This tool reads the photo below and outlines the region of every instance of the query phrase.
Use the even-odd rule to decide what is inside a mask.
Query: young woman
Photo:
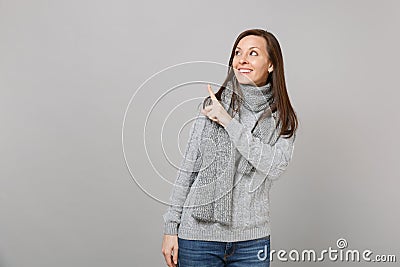
[[[209,84],[208,89],[209,96],[203,101],[201,112],[204,116],[199,116],[191,126],[190,137],[171,197],[171,204],[164,216],[164,236],[162,244],[162,252],[168,266],[232,266],[269,266],[270,240],[269,190],[274,180],[281,175],[288,165],[292,156],[298,121],[289,99],[286,87],[282,53],[277,39],[270,32],[260,29],[253,29],[242,32],[237,38],[232,49],[227,77],[218,92],[214,94]]]

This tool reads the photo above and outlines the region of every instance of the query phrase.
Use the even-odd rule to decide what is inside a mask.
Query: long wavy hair
[[[282,52],[278,41],[272,33],[262,29],[249,29],[239,34],[233,46],[229,62],[229,66],[227,76],[221,87],[215,95],[218,100],[221,101],[221,96],[229,81],[231,80],[233,93],[230,104],[231,109],[230,114],[232,117],[239,111],[243,97],[240,87],[232,66],[236,48],[240,40],[245,37],[251,35],[263,37],[266,41],[266,47],[268,55],[274,68],[272,72],[269,73],[266,83],[271,83],[272,93],[271,105],[267,106],[262,115],[260,116],[259,121],[267,117],[272,115],[273,112],[278,111],[279,115],[278,121],[276,127],[281,126],[280,135],[285,138],[291,137],[297,129],[298,125],[298,120],[295,112],[291,104],[287,91],[284,73],[284,66]],[[208,103],[210,103],[210,95],[203,102],[203,108]]]

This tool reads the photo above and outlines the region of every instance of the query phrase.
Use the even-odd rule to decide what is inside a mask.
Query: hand
[[[176,235],[164,235],[162,245],[162,252],[164,256],[166,262],[169,267],[175,267],[177,266],[178,258],[178,236]]]
[[[210,85],[208,85],[208,91],[212,100],[212,104],[208,106],[201,110],[201,113],[206,116],[210,119],[218,123],[224,127],[232,120],[232,118],[225,109],[220,103],[213,92]]]

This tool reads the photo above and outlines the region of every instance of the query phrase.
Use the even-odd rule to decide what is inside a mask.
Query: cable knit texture
[[[235,164],[234,146],[228,134],[223,126],[209,119],[203,128],[201,144],[202,163],[198,172],[196,187],[191,187],[194,192],[195,205],[192,216],[199,220],[207,222],[218,222],[222,224],[231,224],[232,207],[232,191],[235,171],[244,174],[250,175],[255,169],[245,157],[241,157],[237,167]],[[254,86],[245,85],[241,85],[243,96],[243,105],[248,109],[254,112],[259,112],[264,110],[269,105],[268,101],[272,95],[271,84],[259,88]],[[263,127],[262,123],[269,123],[265,120],[258,123],[254,130],[254,135],[260,138],[263,143],[267,143],[275,131],[272,127]],[[230,82],[223,92],[222,101],[223,106],[228,110],[233,90],[232,91]],[[264,128],[264,132],[259,131]]]
[[[277,112],[255,124],[270,102],[272,94],[270,84],[260,87],[240,84],[244,99],[240,111],[225,128],[203,116],[199,114],[190,130],[189,139],[186,149],[170,199],[171,204],[164,216],[164,234],[177,234],[182,238],[189,239],[231,242],[259,238],[270,234],[269,203],[269,191],[273,180],[280,176],[288,165],[292,155],[294,145],[295,135],[290,138],[279,137],[279,127],[275,130]],[[229,82],[222,95],[221,104],[228,110],[232,93]]]

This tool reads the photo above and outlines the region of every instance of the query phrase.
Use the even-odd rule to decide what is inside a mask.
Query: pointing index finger
[[[209,94],[211,97],[211,99],[216,100],[217,100],[217,99],[214,93],[211,88],[210,84],[208,84],[208,90]]]

